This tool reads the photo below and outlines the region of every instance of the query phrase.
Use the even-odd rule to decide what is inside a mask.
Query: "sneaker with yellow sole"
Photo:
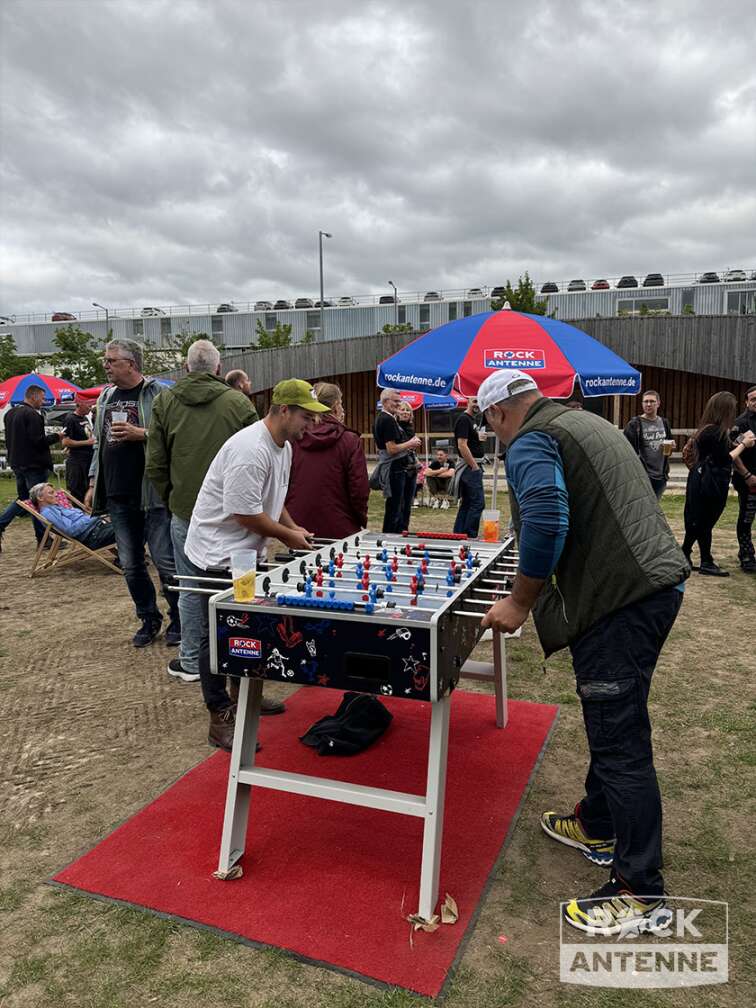
[[[611,866],[614,856],[615,840],[590,838],[584,831],[576,813],[564,816],[551,811],[543,813],[540,821],[543,831],[557,841],[580,851],[586,859],[594,864],[604,867]]]
[[[562,906],[562,918],[573,927],[593,935],[636,935],[646,932],[652,932],[668,927],[672,914],[666,906],[664,896],[642,896],[634,894],[619,877],[612,877],[607,883],[587,898],[571,900]]]

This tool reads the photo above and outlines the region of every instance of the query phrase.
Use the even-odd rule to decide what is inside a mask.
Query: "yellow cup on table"
[[[231,560],[234,601],[239,602],[251,602],[255,599],[257,551],[253,549],[241,549],[232,552]]]

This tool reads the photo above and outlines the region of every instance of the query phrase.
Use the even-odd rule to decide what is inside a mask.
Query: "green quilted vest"
[[[667,587],[679,584],[690,575],[689,567],[660,508],[644,468],[624,435],[603,419],[585,411],[571,410],[543,397],[532,406],[512,443],[530,431],[546,432],[559,444],[569,502],[569,530],[558,566],[541,593],[532,614],[546,657],[576,640],[602,617]],[[520,514],[513,492],[509,497],[515,530],[519,538]]]

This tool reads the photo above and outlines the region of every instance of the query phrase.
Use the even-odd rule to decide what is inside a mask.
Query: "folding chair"
[[[32,578],[89,557],[96,559],[114,573],[122,574],[121,570],[114,562],[117,556],[116,547],[113,545],[92,549],[76,539],[59,530],[34,507],[31,501],[16,500],[18,505],[44,526],[44,532],[34,556],[30,576]],[[63,506],[76,507],[80,510],[87,512],[83,504],[66,491],[58,490],[55,496]]]

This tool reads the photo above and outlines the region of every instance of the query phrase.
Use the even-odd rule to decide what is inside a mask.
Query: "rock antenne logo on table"
[[[229,654],[236,657],[249,658],[261,658],[261,640],[241,637],[231,637],[229,640]]]
[[[513,349],[485,349],[484,354],[484,367],[491,369],[514,369],[518,370],[533,369],[545,369],[545,354],[543,350],[535,349]]]

